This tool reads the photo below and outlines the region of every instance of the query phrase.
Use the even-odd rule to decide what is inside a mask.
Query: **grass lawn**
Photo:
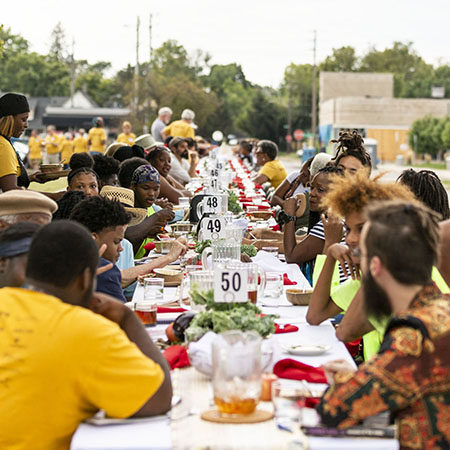
[[[443,162],[432,162],[428,163],[425,162],[421,163],[417,163],[412,166],[413,167],[425,169],[438,169],[445,170],[446,168],[446,164]]]

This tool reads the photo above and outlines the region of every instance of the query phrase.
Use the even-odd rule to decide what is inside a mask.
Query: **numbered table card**
[[[248,302],[248,294],[247,285],[248,275],[245,270],[239,270],[222,268],[215,270],[214,281],[214,301],[217,303],[244,303]]]
[[[212,213],[216,214],[221,211],[221,207],[222,207],[221,203],[222,199],[220,196],[212,195],[210,196],[205,196],[203,199],[203,214],[208,213]]]
[[[202,235],[202,240],[211,240],[224,239],[226,238],[225,225],[225,220],[223,216],[212,216],[208,217],[203,217],[202,222],[202,229],[201,227]]]

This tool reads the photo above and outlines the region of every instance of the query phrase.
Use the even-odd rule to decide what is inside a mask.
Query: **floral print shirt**
[[[450,448],[450,296],[444,295],[434,284],[425,286],[416,296],[404,314],[394,316],[389,323],[383,343],[378,354],[361,366],[357,372],[336,374],[336,383],[327,390],[317,408],[324,425],[343,429],[358,423],[365,418],[389,410],[397,421],[401,449],[435,449]]]

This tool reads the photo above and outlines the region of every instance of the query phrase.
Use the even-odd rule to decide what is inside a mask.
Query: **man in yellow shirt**
[[[106,133],[103,127],[104,122],[102,117],[97,117],[93,120],[94,126],[89,130],[88,137],[88,146],[91,153],[95,153],[95,152],[103,154],[105,150],[106,138]]]
[[[39,169],[39,166],[42,159],[42,144],[43,146],[42,140],[38,134],[36,130],[32,130],[31,135],[28,142],[29,150],[28,157],[30,164],[31,169],[34,170]]]
[[[64,167],[66,168],[69,166],[69,162],[71,157],[74,152],[74,145],[72,133],[68,132],[63,137],[61,144],[61,159],[64,163]]]
[[[175,121],[170,124],[161,132],[161,135],[165,140],[168,136],[185,138],[189,137],[194,138],[195,133],[193,128],[192,123],[195,117],[195,113],[189,109],[185,109],[182,113],[181,120]]]
[[[257,166],[261,167],[260,171],[253,179],[254,182],[261,185],[268,182],[276,189],[284,180],[287,176],[287,172],[281,161],[277,159],[278,147],[274,142],[267,140],[263,140],[258,142],[255,154],[257,161]]]
[[[26,288],[4,288],[0,290],[1,303],[0,312],[2,330],[0,337],[0,448],[29,449],[69,449],[72,436],[80,423],[102,408],[109,417],[121,418],[149,416],[163,414],[170,409],[172,390],[168,364],[151,340],[135,313],[124,305],[103,294],[93,293],[94,279],[98,262],[98,249],[89,233],[80,225],[67,221],[56,221],[42,228],[33,240],[30,248],[26,273]]]
[[[121,143],[123,143],[129,146],[133,146],[135,144],[136,136],[134,133],[131,133],[131,123],[127,121],[124,121],[122,125],[122,130],[123,132],[118,135],[117,140],[116,142]]]
[[[45,146],[46,154],[44,158],[45,164],[55,164],[59,163],[60,159],[60,141],[59,136],[56,134],[54,125],[49,125],[47,128],[47,135],[45,138]]]
[[[88,140],[85,136],[85,130],[82,128],[78,130],[78,135],[75,137],[73,142],[74,146],[74,153],[81,153],[88,152]]]

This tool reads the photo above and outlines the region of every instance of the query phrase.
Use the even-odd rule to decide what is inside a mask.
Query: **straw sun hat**
[[[129,226],[137,225],[143,221],[147,216],[147,210],[143,208],[134,208],[134,192],[130,189],[115,186],[111,186],[107,185],[102,188],[100,195],[111,200],[118,201],[123,205],[125,210],[130,213],[132,217]]]

